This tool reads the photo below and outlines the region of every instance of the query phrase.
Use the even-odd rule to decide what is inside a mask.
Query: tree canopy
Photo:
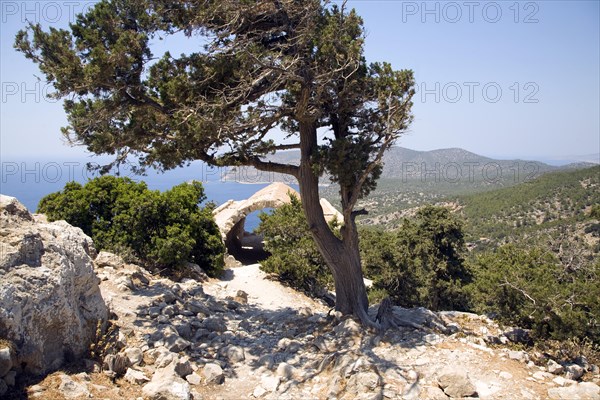
[[[152,165],[167,170],[198,159],[214,165],[247,165],[262,170],[292,175],[297,179],[310,230],[336,281],[337,308],[344,313],[354,313],[366,320],[366,296],[361,276],[354,208],[358,200],[373,189],[380,174],[382,155],[410,125],[414,78],[411,70],[394,70],[389,63],[367,63],[363,53],[365,34],[362,20],[352,9],[315,0],[248,1],[228,0],[187,1],[159,0],[103,0],[77,19],[68,30],[51,28],[45,32],[39,23],[17,33],[15,48],[37,64],[56,90],[54,97],[63,98],[69,123],[62,131],[72,143],[84,145],[93,153],[113,155],[116,165],[131,156],[139,160],[140,170]],[[344,222],[341,238],[336,237],[325,221],[319,204],[318,178],[326,172],[339,185]],[[191,52],[177,55],[166,52],[157,58],[151,50],[156,42],[169,35],[187,37]],[[268,159],[269,155],[288,149],[300,149],[300,160],[296,163],[278,163]],[[319,141],[318,129],[325,131],[325,139]],[[284,132],[279,135],[273,133],[277,128]]]

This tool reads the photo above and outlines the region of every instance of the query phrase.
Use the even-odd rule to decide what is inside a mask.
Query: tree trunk
[[[333,273],[336,293],[336,310],[346,314],[353,314],[363,320],[367,317],[366,313],[368,309],[368,300],[364,283],[360,261],[360,256],[346,249],[346,251],[342,250],[341,257],[329,265]]]
[[[325,219],[319,199],[318,178],[312,167],[312,157],[317,149],[317,138],[315,124],[306,123],[300,123],[301,143],[301,159],[298,177],[301,198],[303,207],[311,233],[318,247],[333,275],[336,293],[336,309],[344,314],[352,314],[359,318],[363,324],[374,327],[375,323],[368,316],[368,301],[362,273],[358,243],[358,238],[355,229],[341,240],[334,235]]]

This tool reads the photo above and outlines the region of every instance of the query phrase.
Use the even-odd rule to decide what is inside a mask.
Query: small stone
[[[588,382],[583,382],[578,384],[566,387],[554,388],[548,390],[548,398],[554,400],[565,400],[584,399],[595,400],[600,399],[600,387],[594,383]]]
[[[553,381],[557,386],[568,386],[572,385],[577,384],[577,382],[569,379],[566,379],[560,376],[557,377],[553,379]]]
[[[419,375],[417,371],[411,369],[407,372],[406,373],[405,380],[406,378],[407,382],[412,383],[417,382],[418,378],[419,380]]]
[[[193,373],[193,369],[190,363],[188,357],[177,360],[174,367],[175,372],[182,378]]]
[[[547,376],[545,375],[548,373],[541,371],[537,371],[532,375],[534,379],[538,380],[539,381],[545,381]]]
[[[123,259],[119,256],[105,251],[100,251],[96,257],[94,262],[98,268],[104,268],[108,267],[110,268],[117,269],[121,267],[124,263]]]
[[[525,344],[530,342],[532,340],[531,339],[527,330],[519,328],[514,328],[504,332],[504,336],[508,338],[511,342],[516,343],[521,343]]]
[[[439,385],[448,396],[453,397],[472,397],[476,396],[477,392],[474,386],[468,378],[466,374],[462,373],[451,372],[440,376],[438,380]]]
[[[165,289],[161,295],[161,299],[167,304],[171,304],[175,302],[177,300],[177,296],[171,291],[167,289]]]
[[[268,392],[261,386],[257,386],[254,390],[252,394],[253,397],[258,398],[259,398],[265,395]]]
[[[553,373],[551,374],[559,375],[563,373],[564,371],[564,367],[560,364],[551,359],[548,361],[547,368],[548,372]]]
[[[370,372],[361,372],[353,376],[352,378],[355,378],[355,383],[358,388],[358,392],[371,392],[375,390],[380,384],[380,378],[376,373],[368,371]]]
[[[178,314],[178,310],[176,306],[174,305],[167,305],[167,306],[163,308],[161,312],[164,316],[171,317],[172,317]]]
[[[566,373],[565,377],[568,379],[577,380],[583,376],[585,372],[584,368],[577,364],[571,364],[567,366],[566,367]]]
[[[150,379],[146,377],[144,373],[140,371],[135,370],[131,368],[128,368],[127,371],[124,376],[124,379],[129,382],[133,384],[137,384],[140,385],[150,381]]]
[[[224,332],[228,329],[227,328],[225,321],[220,318],[214,317],[210,317],[205,319],[202,321],[202,327],[209,330],[213,332]]]
[[[213,363],[209,363],[204,366],[202,373],[207,383],[213,383],[222,384],[225,378],[223,372],[222,368],[218,365]]]
[[[245,360],[245,354],[244,349],[238,346],[233,346],[233,345],[228,347],[226,351],[226,355],[228,359],[231,363],[235,363],[240,362]]]
[[[13,365],[12,362],[10,350],[8,347],[5,347],[0,349],[0,378],[6,375],[11,369]]]
[[[129,359],[130,365],[140,365],[143,360],[143,354],[141,349],[135,347],[133,348],[127,348],[124,352],[128,359]]]
[[[189,384],[185,381],[177,376],[171,364],[169,367],[161,369],[155,371],[151,381],[144,386],[142,390],[145,398],[159,400],[157,399],[172,400],[190,400],[191,394]]]
[[[179,335],[184,338],[188,340],[192,338],[192,327],[190,323],[185,322],[177,321],[174,325]]]
[[[292,379],[295,373],[295,368],[288,364],[284,362],[280,363],[276,371],[276,376],[280,377],[283,380],[288,380]]]
[[[159,368],[164,368],[171,364],[173,361],[177,359],[177,354],[173,353],[168,350],[163,348],[163,351],[159,352],[155,362],[156,367]]]
[[[206,317],[210,314],[210,310],[202,303],[196,300],[189,301],[191,302],[186,303],[184,307],[196,315],[197,314],[202,318]]]
[[[528,354],[522,351],[509,351],[509,359],[516,360],[522,362],[527,362],[529,359]]]
[[[151,318],[155,318],[159,316],[161,312],[161,308],[157,306],[153,306],[148,308],[148,314]]]
[[[61,382],[58,389],[64,397],[69,398],[76,399],[87,398],[90,394],[86,384],[79,383],[75,382],[72,378],[65,374],[61,374],[60,377]]]
[[[191,373],[185,377],[186,381],[192,385],[200,385],[201,381],[201,377],[197,374],[195,373]]]
[[[279,377],[269,376],[263,376],[261,379],[261,385],[263,388],[269,392],[275,392],[279,386],[280,382],[280,381]]]

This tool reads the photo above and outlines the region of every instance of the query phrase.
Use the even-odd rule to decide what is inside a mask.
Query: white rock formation
[[[94,337],[99,323],[103,323],[107,317],[107,308],[101,296],[98,284],[99,280],[93,271],[92,258],[96,254],[92,241],[81,229],[73,227],[64,221],[48,223],[43,216],[30,214],[26,208],[13,197],[0,195],[0,336],[13,344],[15,352],[13,365],[22,366],[26,372],[43,373],[59,368],[67,358],[83,356]]]

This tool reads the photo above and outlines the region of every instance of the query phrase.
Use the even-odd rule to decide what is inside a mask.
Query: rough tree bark
[[[300,124],[301,161],[298,176],[299,185],[303,208],[309,225],[309,229],[318,247],[333,275],[336,295],[335,309],[343,314],[356,315],[364,324],[374,325],[373,321],[368,317],[368,300],[362,272],[358,242],[358,235],[356,229],[345,229],[341,240],[333,233],[325,219],[319,199],[319,177],[315,172],[312,161],[317,147],[317,132],[313,123],[309,121]]]

